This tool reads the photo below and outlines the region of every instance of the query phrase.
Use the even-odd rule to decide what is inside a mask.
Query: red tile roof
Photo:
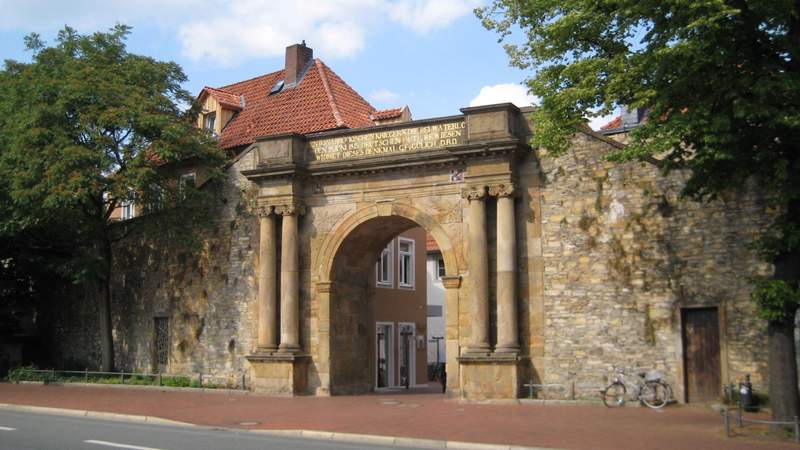
[[[270,91],[277,82],[284,79],[284,69],[258,77],[213,90],[236,96],[244,96],[244,108],[223,128],[220,138],[220,148],[232,148],[250,144],[260,137],[289,132],[304,134],[342,128],[355,128],[373,126],[370,115],[376,111],[372,106],[319,59],[314,59],[298,86],[291,88],[285,88],[275,94],[270,95]]]
[[[383,110],[374,112],[371,116],[373,120],[383,120],[390,119],[398,117],[402,114],[403,108],[396,108]]]
[[[611,121],[607,123],[601,127],[601,130],[605,130],[621,128],[622,124],[622,118],[621,116],[617,116]]]
[[[240,96],[236,94],[220,89],[217,89],[206,86],[203,90],[203,92],[206,92],[212,97],[225,107],[231,109],[238,110],[242,109],[242,100]]]

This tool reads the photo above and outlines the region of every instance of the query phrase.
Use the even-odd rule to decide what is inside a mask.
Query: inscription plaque
[[[465,140],[465,120],[454,121],[414,127],[395,129],[370,133],[324,138],[308,141],[310,151],[311,159],[317,161],[329,161],[429,150],[464,144]]]

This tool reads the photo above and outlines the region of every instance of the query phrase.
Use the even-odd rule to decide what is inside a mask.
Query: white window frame
[[[406,289],[414,289],[415,285],[415,241],[412,239],[400,237],[398,240],[398,287]],[[403,251],[401,247],[403,243],[409,243],[409,251]],[[408,255],[409,267],[404,267],[403,257]],[[406,274],[406,278],[408,282],[404,282],[404,274]]]
[[[179,179],[179,190],[181,193],[183,195],[186,188],[187,180],[191,179],[193,183],[193,187],[196,188],[197,186],[197,177],[196,172],[190,172],[181,175]]]
[[[203,124],[204,128],[210,130],[212,134],[216,134],[216,122],[217,118],[216,111],[212,111],[205,114],[203,118]]]
[[[135,191],[131,191],[129,194],[130,198],[120,201],[120,220],[128,220],[132,219],[136,217],[135,198],[136,198]]]
[[[376,287],[389,288],[393,287],[393,259],[394,239],[382,250],[376,265]],[[387,270],[388,278],[386,279],[381,279],[382,269],[384,259],[384,255],[387,255],[386,259],[388,266]]]
[[[164,192],[161,186],[157,184],[153,183],[150,187],[150,196],[145,206],[145,212],[154,212],[163,209],[164,203]]]

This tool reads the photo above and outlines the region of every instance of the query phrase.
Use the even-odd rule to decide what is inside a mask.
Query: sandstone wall
[[[230,167],[221,188],[212,235],[201,249],[177,251],[170,247],[164,248],[139,240],[115,252],[114,281],[112,290],[116,365],[118,369],[147,372],[156,369],[154,361],[154,317],[168,317],[170,329],[170,350],[168,371],[172,373],[205,374],[236,382],[250,370],[244,356],[251,353],[256,333],[255,275],[257,268],[258,222],[248,209],[249,200],[254,194],[250,183],[239,172],[249,167],[250,160],[242,159]]]
[[[705,204],[677,198],[686,174],[660,175],[655,167],[635,163],[616,165],[602,159],[613,147],[596,137],[578,133],[571,151],[557,158],[531,152],[516,165],[519,196],[516,200],[519,318],[523,363],[519,383],[533,379],[548,383],[576,384],[579,395],[595,396],[595,390],[607,382],[611,364],[661,368],[680,397],[682,388],[681,307],[718,305],[723,325],[721,331],[723,382],[736,381],[749,372],[757,389],[764,390],[767,376],[764,325],[755,317],[747,277],[770,272],[746,246],[768,222],[754,188]],[[365,285],[376,256],[390,236],[416,225],[412,220],[431,220],[450,241],[453,264],[448,263],[448,273],[465,277],[460,288],[447,289],[447,358],[449,385],[459,386],[457,355],[470,336],[469,273],[466,263],[466,203],[459,194],[464,182],[450,182],[447,167],[426,171],[400,171],[332,179],[306,186],[307,214],[300,219],[300,344],[313,356],[308,368],[308,392],[325,393],[332,379],[340,381],[341,392],[360,392],[369,388],[369,313]],[[240,172],[253,167],[254,157],[245,156],[230,167],[221,192],[214,235],[197,254],[137,243],[117,252],[112,290],[117,368],[146,372],[153,369],[154,317],[170,318],[170,373],[202,373],[237,379],[251,370],[245,357],[255,348],[257,318],[258,220],[250,210],[258,191]],[[80,294],[64,304],[53,324],[54,354],[61,355],[63,365],[98,365],[96,305]],[[330,295],[316,293],[324,244],[338,234],[343,220],[382,202],[423,212],[423,216],[374,222],[347,236],[331,279],[340,283]],[[496,216],[494,199],[486,201],[490,270],[495,266]],[[495,341],[496,319],[492,313],[490,340]],[[490,278],[490,302],[494,307],[494,274]],[[280,219],[276,220],[277,240],[280,244]]]
[[[754,187],[742,193],[734,193],[707,204],[678,198],[687,174],[674,173],[664,178],[655,167],[638,163],[612,164],[602,159],[612,148],[597,138],[578,133],[572,150],[557,159],[542,153],[538,162],[533,157],[524,164],[540,165],[540,174],[532,169],[528,185],[541,184],[541,259],[544,269],[543,287],[544,329],[543,365],[539,370],[544,382],[569,384],[575,378],[578,389],[605,383],[612,364],[634,367],[652,367],[664,371],[679,397],[682,393],[682,350],[680,314],[681,307],[718,306],[721,319],[722,382],[734,382],[751,373],[755,389],[766,389],[765,327],[755,316],[747,277],[770,272],[770,267],[759,261],[747,243],[769,223]],[[535,195],[526,197],[532,211],[536,210],[535,188],[528,188]],[[529,327],[537,329],[535,314],[531,313]]]

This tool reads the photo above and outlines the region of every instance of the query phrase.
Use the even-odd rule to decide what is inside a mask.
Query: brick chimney
[[[289,46],[286,49],[285,64],[285,86],[290,87],[295,85],[300,82],[306,67],[313,57],[313,49],[305,45],[305,40],[302,43]]]

